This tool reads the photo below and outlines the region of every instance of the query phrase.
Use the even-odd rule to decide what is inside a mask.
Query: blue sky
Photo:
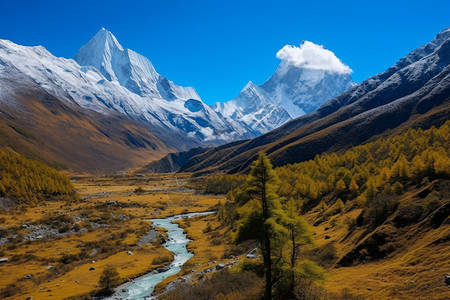
[[[437,33],[450,25],[450,0],[406,1],[290,1],[286,0],[266,1],[161,0],[93,1],[59,1],[44,0],[40,1],[2,1],[0,16],[0,37],[24,45],[42,45],[55,55],[70,58],[102,27],[109,29],[124,47],[137,51],[150,59],[159,73],[180,85],[194,86],[206,104],[229,100],[235,97],[249,80],[261,85],[275,70],[280,61],[276,57],[277,51],[287,44],[298,46],[304,39],[325,46],[353,70],[352,78],[358,82],[385,70],[410,51],[434,38]]]

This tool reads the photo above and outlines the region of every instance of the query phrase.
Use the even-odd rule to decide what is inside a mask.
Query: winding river
[[[172,252],[174,256],[174,260],[165,268],[163,272],[158,273],[158,270],[152,272],[135,279],[132,283],[126,284],[126,292],[120,292],[121,288],[112,296],[107,299],[127,299],[134,300],[151,299],[150,297],[156,285],[166,278],[176,274],[181,270],[181,266],[187,261],[195,255],[190,252],[188,252],[186,247],[189,241],[190,241],[179,226],[172,222],[180,219],[211,214],[215,212],[199,212],[197,213],[190,213],[177,215],[162,219],[148,219],[155,225],[153,226],[167,229],[168,238],[167,239],[163,246],[168,250]]]

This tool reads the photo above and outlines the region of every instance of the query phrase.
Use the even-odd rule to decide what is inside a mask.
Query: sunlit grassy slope
[[[328,270],[328,279],[321,285],[332,295],[339,295],[343,292],[371,299],[450,299],[450,290],[443,281],[450,267],[450,120],[443,126],[426,130],[414,129],[340,152],[323,154],[309,161],[277,168],[276,173],[281,178],[277,193],[285,199],[294,199],[300,211],[310,223],[314,232],[315,245],[301,247],[302,257],[312,259]],[[218,191],[226,187],[232,190],[228,195],[230,205],[238,206],[250,199],[245,185],[232,189],[233,184],[239,181],[241,177],[217,176],[209,180],[214,185],[205,185]],[[227,212],[226,221],[236,217]]]

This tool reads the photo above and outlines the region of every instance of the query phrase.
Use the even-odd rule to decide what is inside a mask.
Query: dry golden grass
[[[140,238],[147,219],[165,217],[186,212],[205,211],[216,205],[220,197],[196,194],[183,188],[187,175],[149,175],[145,177],[127,176],[93,178],[85,175],[81,176],[73,183],[83,199],[79,203],[46,202],[34,207],[30,207],[25,210],[16,210],[0,213],[2,220],[2,228],[14,228],[23,234],[29,229],[20,229],[20,225],[37,223],[45,217],[57,214],[79,215],[86,214],[90,220],[103,219],[107,224],[89,232],[77,233],[56,239],[46,238],[38,241],[17,243],[14,247],[9,244],[0,247],[2,257],[15,257],[21,260],[0,264],[0,290],[10,284],[17,284],[17,294],[7,299],[25,298],[32,295],[34,299],[48,299],[50,296],[56,300],[71,296],[88,294],[97,289],[99,278],[106,265],[112,265],[116,267],[121,277],[126,280],[142,275],[162,265],[157,263],[161,257],[172,258],[171,254],[159,244],[136,246]],[[80,253],[83,248],[79,245],[106,240],[113,247],[104,253],[99,253],[65,265],[59,262],[63,255]],[[127,215],[124,220],[107,220],[110,213],[114,215]],[[145,191],[141,194],[134,193],[139,187]],[[55,266],[51,271],[46,269],[48,265]],[[23,279],[27,274],[31,274],[31,279]],[[127,255],[128,250],[132,251],[134,255]],[[105,204],[110,201],[115,201],[115,204]],[[91,266],[96,269],[90,271]],[[60,273],[55,275],[56,270]]]
[[[433,245],[433,242],[441,238],[449,238],[450,232],[450,225],[446,225],[436,230],[429,231],[404,252],[391,258],[380,261],[349,267],[344,267],[331,269],[329,273],[329,279],[324,286],[331,291],[338,292],[346,288],[350,289],[353,293],[376,299],[450,299],[450,289],[444,284],[444,275],[448,274],[450,266],[450,251],[449,242],[445,243]]]
[[[444,283],[444,275],[450,272],[450,224],[446,223],[437,228],[433,228],[429,223],[428,218],[423,221],[400,229],[394,227],[390,222],[382,229],[386,232],[392,231],[391,236],[397,237],[394,241],[397,248],[394,252],[381,259],[363,262],[349,267],[338,267],[334,266],[330,268],[324,286],[328,291],[340,294],[343,290],[347,290],[354,294],[370,299],[450,299],[450,288]],[[354,203],[348,202],[344,208],[343,212],[330,216],[323,222],[313,228],[315,235],[315,245],[308,248],[319,247],[331,242],[336,248],[337,257],[335,262],[353,249],[360,241],[364,228],[357,228],[349,229],[349,224],[360,214],[361,209],[350,208]],[[401,197],[400,203],[411,205],[418,200],[417,195],[419,190],[412,189]],[[328,212],[331,208],[324,212],[316,210],[309,213],[305,216],[311,224]]]
[[[159,266],[152,265],[152,261],[157,257],[168,254],[166,250],[162,248],[156,248],[153,246],[147,246],[141,251],[135,251],[132,255],[128,255],[124,250],[118,253],[110,256],[103,260],[97,261],[93,263],[84,264],[49,282],[44,283],[35,288],[31,293],[34,299],[47,299],[51,295],[56,299],[61,299],[69,296],[87,294],[98,287],[98,282],[102,272],[107,265],[112,265],[116,267],[121,277],[126,280],[142,275]],[[92,266],[96,270],[89,271]]]

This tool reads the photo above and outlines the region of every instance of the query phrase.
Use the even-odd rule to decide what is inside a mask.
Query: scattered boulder
[[[223,264],[219,264],[216,266],[216,270],[220,270],[224,268],[226,266]]]
[[[445,275],[445,279],[444,277],[446,285],[450,285],[450,275]]]
[[[141,238],[137,244],[139,246],[146,245],[144,244],[149,244],[156,240],[157,236],[157,231],[152,228],[146,235]]]
[[[89,271],[95,270],[95,267],[91,267],[90,266]]]
[[[328,235],[326,235],[325,238],[325,240],[332,238]]]
[[[28,274],[24,276],[24,279],[31,279],[32,277],[32,275],[30,274]]]
[[[171,268],[168,266],[163,266],[165,267],[158,268],[157,271],[158,273],[162,273],[167,271]]]
[[[131,251],[127,251],[128,256],[129,255],[133,255],[133,252]]]
[[[7,263],[9,259],[7,258],[0,258],[0,263]]]

